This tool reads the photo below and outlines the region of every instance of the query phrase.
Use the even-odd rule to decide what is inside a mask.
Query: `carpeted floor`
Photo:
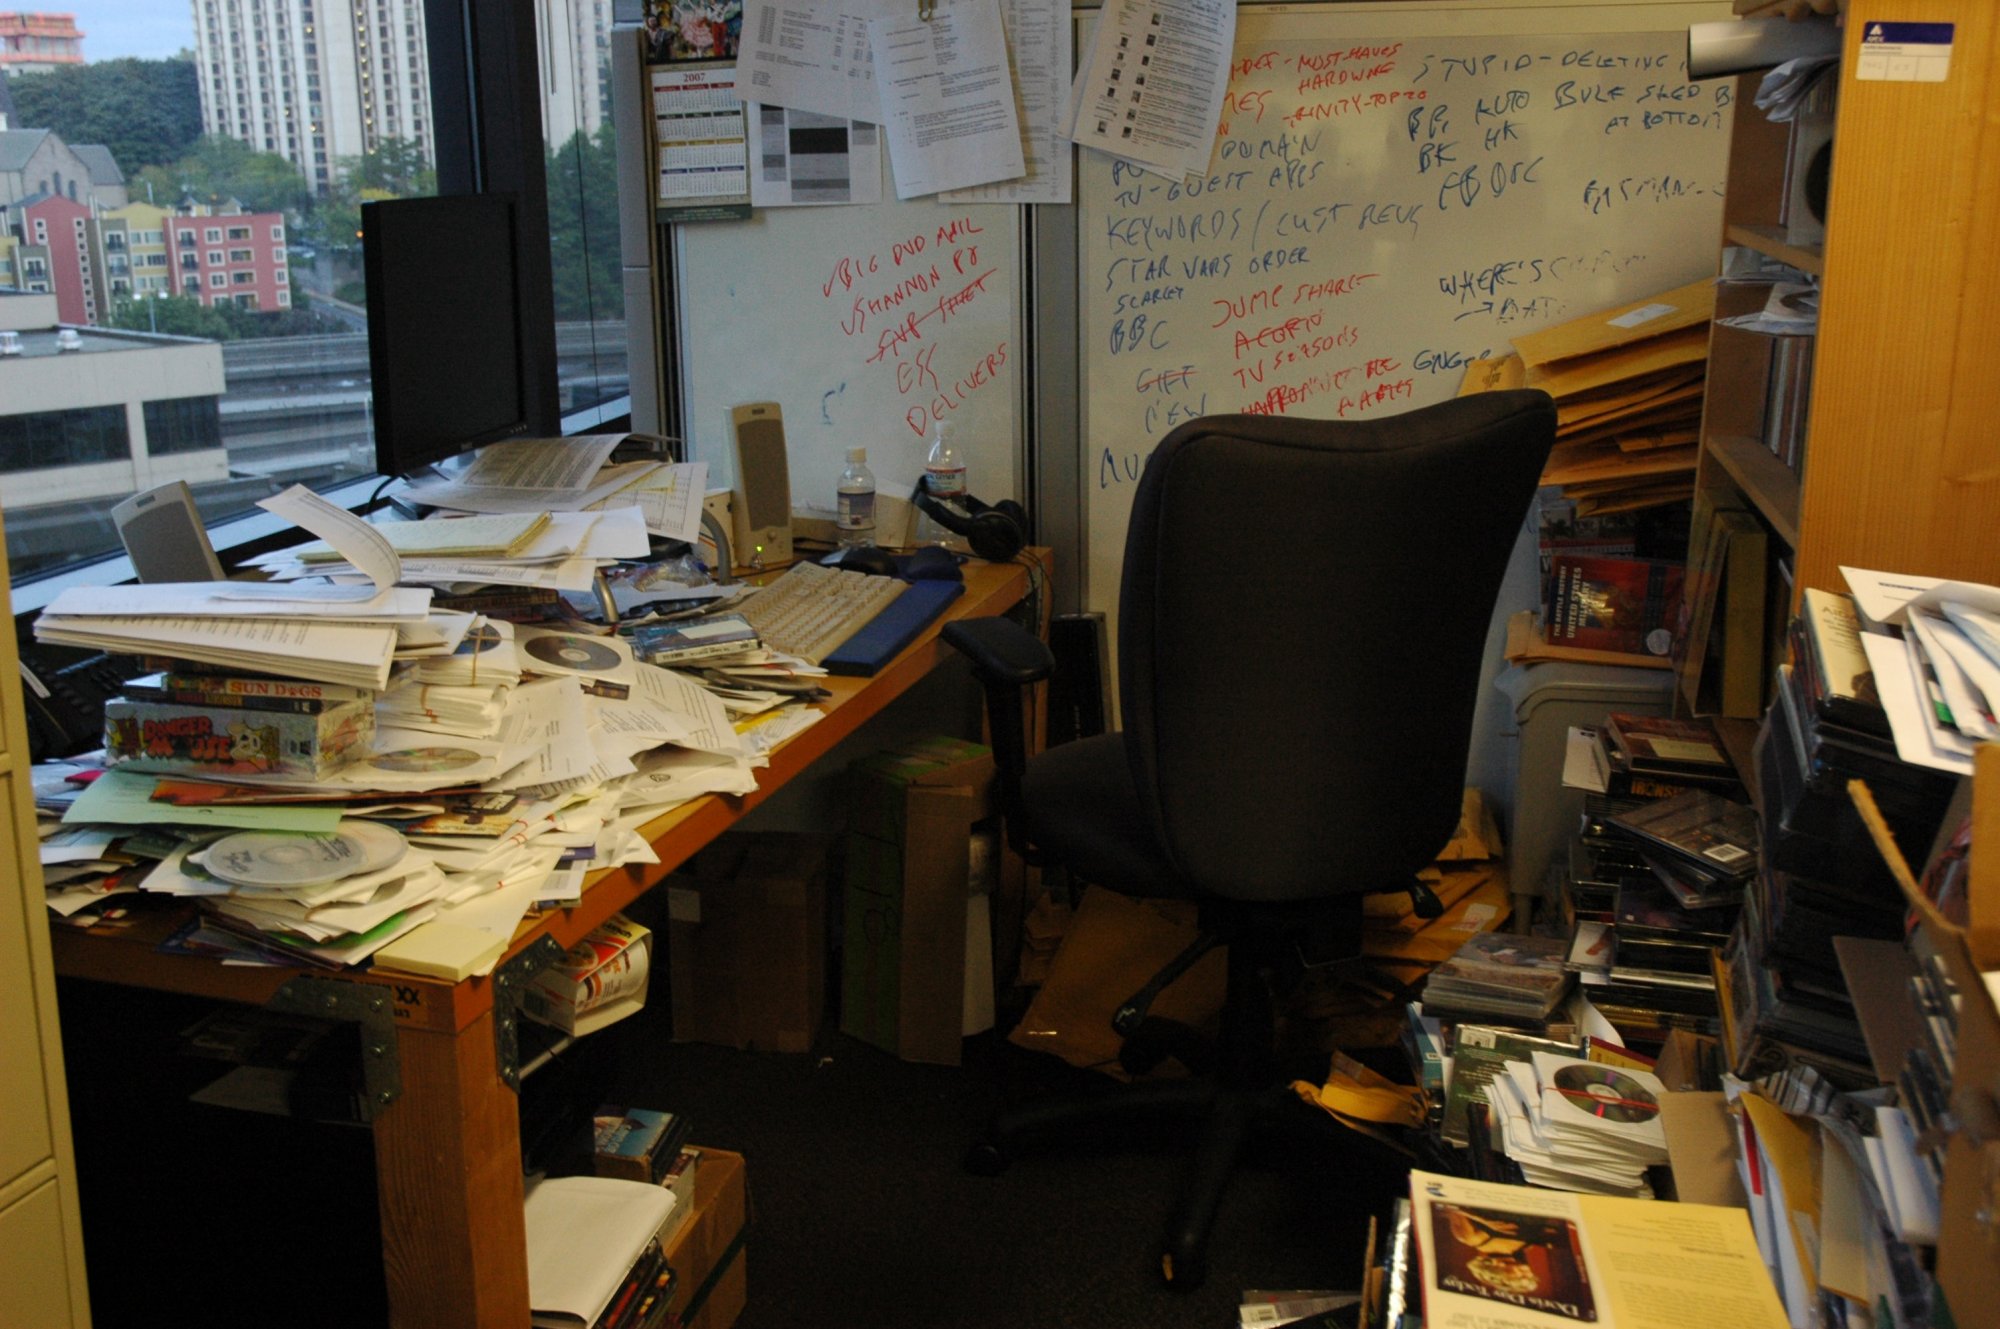
[[[1243,1288],[1353,1288],[1358,1281],[1366,1226],[1404,1186],[1404,1161],[1366,1140],[1329,1127],[1278,1155],[1268,1150],[1234,1180],[1212,1243],[1208,1284],[1192,1295],[1169,1291],[1158,1280],[1155,1245],[1184,1162],[1172,1139],[1126,1140],[1138,1150],[1072,1149],[1023,1157],[996,1179],[967,1175],[958,1160],[994,1105],[1011,1095],[1072,1081],[1079,1073],[989,1035],[967,1042],[967,1064],[958,1068],[910,1065],[829,1029],[811,1054],[772,1054],[658,1041],[658,1026],[631,1020],[593,1075],[610,1100],[687,1112],[697,1140],[747,1156],[753,1229],[747,1246],[749,1302],[738,1329],[790,1329],[795,1326],[900,1326],[966,1329],[1077,1326],[1106,1329],[1234,1326]]]

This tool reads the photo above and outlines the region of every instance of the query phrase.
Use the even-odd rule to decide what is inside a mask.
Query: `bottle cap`
[[[865,463],[867,458],[866,447],[850,447],[847,451],[847,460],[851,463]]]

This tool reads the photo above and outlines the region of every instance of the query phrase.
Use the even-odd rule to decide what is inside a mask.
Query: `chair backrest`
[[[1460,805],[1484,646],[1498,589],[1554,436],[1555,410],[1547,394],[1528,390],[1477,394],[1391,417],[1350,421],[1211,415],[1175,429],[1155,449],[1136,490],[1120,586],[1119,668],[1125,739],[1139,793],[1162,849],[1189,885],[1222,898],[1286,901],[1402,887],[1450,838]]]

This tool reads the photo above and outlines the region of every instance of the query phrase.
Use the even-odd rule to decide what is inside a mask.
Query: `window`
[[[223,448],[218,398],[213,395],[163,400],[149,401],[142,404],[147,453],[154,457]]]
[[[253,284],[256,280],[256,274],[251,271],[242,271],[238,270],[230,274],[232,281],[237,284]]]
[[[210,206],[181,214],[179,197],[148,200],[144,188],[130,187],[127,198],[94,197],[87,175],[73,181],[108,235],[108,214],[119,212],[132,280],[102,263],[93,307],[76,295],[84,285],[64,254],[38,248],[61,223],[27,229],[39,271],[29,275],[26,251],[12,256],[17,281],[78,303],[70,322],[94,321],[134,332],[119,351],[89,345],[82,355],[177,356],[170,390],[191,394],[183,403],[148,403],[121,394],[162,380],[156,372],[118,372],[115,360],[93,377],[102,389],[19,416],[0,385],[0,465],[95,466],[58,486],[0,484],[18,612],[38,608],[37,576],[119,552],[107,511],[142,484],[186,478],[211,524],[223,523],[278,485],[300,482],[325,491],[350,483],[364,497],[375,487],[365,325],[358,323],[362,277],[351,219],[356,195],[379,182],[347,179],[350,162],[393,145],[355,131],[362,100],[395,90],[396,132],[419,145],[416,165],[388,189],[405,195],[438,189],[540,192],[546,164],[529,107],[541,104],[532,63],[513,86],[535,36],[531,8],[512,0],[427,0],[432,17],[455,13],[464,21],[436,30],[477,34],[469,49],[425,50],[419,23],[380,44],[376,14],[392,12],[400,25],[417,6],[364,6],[363,41],[347,16],[328,30],[322,51],[317,20],[326,0],[286,0],[284,5],[198,0],[194,6],[114,6],[94,27],[173,22],[180,47],[208,55],[195,84],[205,131],[238,139],[258,155],[257,171],[214,181],[189,179],[186,193]],[[298,195],[273,203],[248,195],[288,169],[298,173]],[[418,41],[415,78],[384,66],[407,37]],[[215,381],[183,381],[180,364],[206,364]],[[225,341],[224,354],[189,353],[189,339]],[[199,409],[202,427],[191,430],[161,415]],[[136,447],[154,459],[143,477],[128,459]],[[329,77],[320,57],[351,72],[347,85]],[[228,341],[262,340],[252,356],[228,350]],[[137,182],[141,163],[119,161],[127,181]],[[586,397],[600,389],[596,373],[580,377]],[[227,551],[227,527],[214,525],[217,542]],[[546,291],[549,277],[530,274],[530,285]],[[595,55],[587,38],[572,48]]]
[[[0,417],[0,471],[15,472],[52,469],[92,463],[128,460],[132,452],[124,407],[106,405]]]

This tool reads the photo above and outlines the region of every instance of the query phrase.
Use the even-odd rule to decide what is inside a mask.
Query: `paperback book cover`
[[[1664,657],[1672,652],[1684,573],[1683,565],[1663,561],[1559,555],[1551,561],[1545,619],[1547,638],[1550,644]]]
[[[1790,1323],[1759,1251],[1747,1209],[1575,1193],[1411,1171],[1410,1177],[1414,1230],[1419,1250],[1423,1322],[1429,1329],[1552,1329],[1587,1324],[1609,1329],[1641,1329],[1685,1321],[1675,1309],[1700,1305],[1706,1322],[1738,1329],[1782,1329]]]

